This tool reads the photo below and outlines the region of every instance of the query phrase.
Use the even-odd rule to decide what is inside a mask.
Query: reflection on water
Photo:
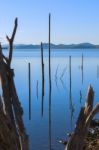
[[[21,103],[24,110],[24,115],[23,117],[26,129],[29,136],[30,146],[30,150],[47,150],[51,149],[58,150],[63,150],[64,148],[62,144],[61,146],[58,142],[59,139],[66,139],[66,133],[70,133],[74,129],[76,120],[78,116],[81,105],[83,105],[85,101],[85,96],[88,85],[91,84],[95,91],[95,104],[99,99],[99,54],[98,50],[65,50],[67,51],[62,50],[52,51],[51,66],[51,75],[52,89],[53,90],[49,91],[48,64],[48,53],[45,49],[44,54],[44,65],[45,63],[44,70],[45,75],[44,82],[44,88],[43,90],[41,76],[42,76],[41,59],[41,55],[39,50],[32,52],[31,50],[25,51],[17,50],[14,52],[14,56],[12,66],[15,70],[15,80],[16,86]],[[28,91],[28,69],[27,67],[29,61],[31,64],[31,119],[30,121],[28,115],[29,110]]]
[[[82,91],[80,89],[80,104],[82,101]]]
[[[58,84],[58,73],[59,65],[58,63],[56,70],[55,77],[55,81],[57,89],[59,89]]]
[[[36,91],[37,98],[38,100],[38,81],[37,79]]]
[[[51,143],[51,135],[52,137],[51,132],[51,85],[49,85],[49,150],[53,149],[50,147],[52,146]],[[50,84],[51,84],[51,83],[50,82]]]
[[[99,77],[99,65],[97,65],[97,80]]]

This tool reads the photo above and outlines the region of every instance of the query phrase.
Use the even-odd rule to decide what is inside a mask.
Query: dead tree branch
[[[10,66],[12,58],[13,48],[13,43],[15,36],[18,24],[18,19],[16,17],[14,27],[11,38],[10,38],[7,36],[6,35],[7,40],[9,43],[9,54],[8,61],[9,59],[8,63],[9,67]]]

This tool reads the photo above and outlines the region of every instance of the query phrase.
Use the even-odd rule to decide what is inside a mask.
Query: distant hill
[[[86,43],[74,44],[64,45],[66,44],[60,44],[56,45],[51,43],[51,48],[54,49],[99,49],[99,45],[95,45],[90,43]],[[23,44],[16,44],[18,45],[14,45],[14,49],[40,49],[40,45],[35,45],[31,44],[27,45]],[[43,46],[44,49],[47,49],[48,47],[48,43],[44,43]],[[3,45],[3,48],[6,49],[7,49],[8,46],[7,45]]]

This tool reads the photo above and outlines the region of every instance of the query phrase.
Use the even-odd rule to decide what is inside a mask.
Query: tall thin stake
[[[50,59],[51,55],[51,14],[49,14],[49,86],[51,91],[51,63]]]
[[[28,71],[29,75],[28,73],[29,83],[29,120],[31,120],[31,66],[29,62],[28,65]]]
[[[51,50],[51,38],[50,40],[51,34],[50,35],[51,30],[50,32],[51,28],[51,16],[49,13],[49,149],[51,150],[51,63],[50,58],[51,54],[50,56]]]
[[[81,66],[82,74],[82,85],[83,83],[83,53],[82,56],[82,68]]]
[[[44,103],[44,66],[43,53],[43,44],[41,42],[41,61],[42,73],[42,112],[41,113],[43,117],[43,113]]]
[[[69,56],[69,69],[70,83],[70,87],[69,96],[70,104],[71,118],[71,130],[72,128],[72,122],[74,110],[73,102],[72,97],[72,91],[71,90],[72,86],[71,73],[71,56]]]
[[[71,95],[71,56],[69,56],[69,69],[70,81],[70,93]],[[70,97],[71,97],[72,96],[70,96]]]
[[[43,95],[44,97],[44,63],[43,50],[43,44],[41,42],[41,60],[42,72],[42,83]]]

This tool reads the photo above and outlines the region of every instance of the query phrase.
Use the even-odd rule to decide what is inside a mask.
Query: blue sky
[[[72,43],[89,42],[96,44],[99,44],[99,0],[0,0],[0,39],[2,43],[6,43],[6,39],[5,36],[6,34],[11,35],[12,27],[13,29],[13,23],[16,16],[19,20],[19,24],[17,34],[15,39],[15,43],[35,44],[39,44],[41,41],[44,42],[48,42],[48,17],[49,11],[51,14],[51,42],[56,43],[63,43],[68,44]]]

